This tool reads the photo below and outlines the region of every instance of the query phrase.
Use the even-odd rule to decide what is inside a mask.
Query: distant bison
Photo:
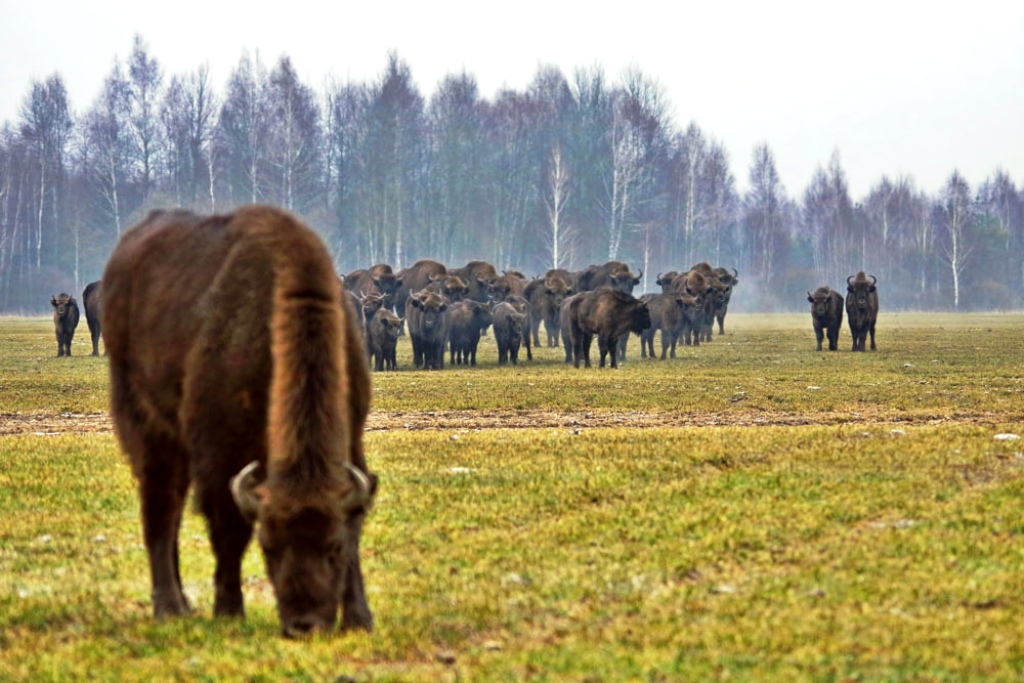
[[[812,293],[808,292],[807,300],[811,305],[812,322],[817,342],[817,352],[822,350],[823,340],[827,335],[828,343],[828,350],[833,351],[837,350],[838,337],[842,326],[843,316],[843,298],[839,293],[827,286],[821,286]]]
[[[872,351],[876,351],[875,336],[875,329],[879,305],[876,287],[877,281],[874,275],[868,276],[862,271],[855,276],[849,276],[847,280],[848,292],[846,303],[848,322],[853,340],[853,351],[865,351],[866,338],[870,333],[870,347]]]
[[[701,300],[688,294],[673,294],[658,293],[645,295],[640,299],[647,304],[650,312],[651,326],[641,333],[641,356],[655,358],[653,339],[656,331],[661,329],[661,359],[665,360],[670,349],[670,358],[676,358],[676,349],[680,336],[686,333],[688,340],[691,333],[695,339],[699,338],[697,327],[700,323],[703,307]]]
[[[529,302],[531,314],[531,329],[533,344],[540,347],[539,330],[542,322],[546,330],[548,347],[558,347],[559,311],[563,300],[574,292],[563,277],[556,274],[550,274],[542,278],[538,278],[532,281],[526,286],[523,295]]]
[[[403,335],[404,320],[387,310],[379,310],[367,324],[367,336],[370,354],[375,371],[397,371],[397,338]]]
[[[631,294],[636,285],[640,283],[643,275],[642,271],[636,275],[631,272],[628,265],[620,261],[609,261],[602,265],[592,265],[576,273],[576,280],[579,291],[592,291],[602,287],[609,287],[614,290]]]
[[[494,337],[498,348],[498,365],[504,365],[510,362],[514,365],[518,364],[519,349],[524,338],[529,338],[529,318],[524,306],[508,301],[502,301],[495,305],[491,312]]]
[[[646,304],[629,294],[605,287],[591,292],[585,292],[573,298],[568,310],[570,338],[572,344],[574,365],[578,368],[582,358],[587,368],[591,366],[589,353],[593,338],[597,336],[600,355],[600,367],[604,367],[607,355],[611,355],[611,368],[617,368],[617,349],[621,338],[632,332],[640,334],[651,325],[650,313]]]
[[[100,355],[98,350],[101,333],[100,306],[100,281],[95,281],[87,285],[84,290],[82,296],[86,319],[90,333],[92,345],[92,355],[96,356]]]
[[[434,369],[443,369],[445,346],[448,336],[449,325],[448,302],[440,294],[426,290],[422,290],[408,298],[406,309],[408,311],[407,322],[413,350],[415,368]]]
[[[395,311],[401,318],[406,316],[406,304],[409,296],[423,290],[435,278],[447,274],[446,266],[437,261],[429,259],[417,260],[410,268],[401,269],[396,275],[400,283],[395,292]]]
[[[467,298],[486,303],[489,302],[488,287],[499,277],[493,265],[485,261],[476,260],[469,262],[461,268],[454,269],[448,268],[448,274],[460,277],[469,289]]]
[[[72,356],[71,344],[80,318],[79,308],[75,298],[65,293],[61,293],[50,298],[53,309],[53,318],[58,349],[57,356]]]
[[[402,283],[402,279],[394,273],[392,267],[387,264],[377,264],[368,269],[353,271],[346,275],[344,279],[346,288],[357,295],[379,294],[383,297],[384,307],[393,311],[396,301],[396,293]]]
[[[247,206],[230,214],[202,217],[186,211],[154,212],[122,236],[103,273],[101,305],[104,339],[110,359],[111,410],[116,434],[138,482],[144,540],[149,559],[154,614],[159,618],[190,612],[179,572],[178,537],[190,485],[195,487],[194,500],[206,519],[216,560],[214,610],[216,615],[244,616],[241,565],[255,522],[284,635],[291,637],[334,626],[340,605],[343,628],[371,628],[373,619],[366,600],[359,556],[361,529],[378,484],[364,462],[363,432],[371,395],[369,372],[358,326],[351,316],[329,252],[315,233],[289,214],[268,206]]]
[[[476,365],[476,358],[478,346],[482,333],[492,322],[489,305],[471,300],[464,300],[452,304],[450,308],[449,329],[449,339],[450,361],[452,365]]]

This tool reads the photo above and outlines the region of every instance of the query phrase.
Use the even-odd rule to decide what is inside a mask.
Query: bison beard
[[[360,530],[376,489],[376,479],[366,468],[362,437],[371,394],[363,341],[324,245],[313,232],[283,211],[254,205],[227,215],[200,217],[188,212],[155,212],[123,236],[104,271],[101,304],[104,338],[110,359],[112,412],[116,434],[138,480],[144,540],[149,558],[154,613],[158,618],[190,611],[179,576],[177,540],[188,489],[194,485],[196,503],[207,521],[216,564],[214,612],[219,615],[244,616],[240,563],[256,522],[268,576],[274,588],[284,635],[294,636],[335,625],[340,602],[343,627],[372,628],[372,616],[365,597],[359,558]]]

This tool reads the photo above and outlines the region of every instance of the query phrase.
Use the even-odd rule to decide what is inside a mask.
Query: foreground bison
[[[833,351],[837,350],[838,337],[841,329],[843,317],[843,298],[839,293],[827,286],[822,286],[815,290],[813,294],[809,292],[807,299],[811,306],[812,323],[817,342],[817,351],[822,351],[823,340],[827,335],[828,343],[828,350]]]
[[[853,351],[865,351],[866,338],[870,333],[870,347],[872,351],[876,351],[875,336],[875,328],[879,305],[876,287],[877,281],[874,275],[868,276],[862,271],[855,276],[849,276],[847,280],[848,290],[846,305],[848,322],[853,340]]]
[[[92,356],[99,356],[98,350],[102,327],[100,317],[100,281],[96,281],[88,284],[83,291],[82,296],[86,319],[90,333],[92,345]]]
[[[71,356],[71,345],[80,317],[78,305],[74,297],[63,292],[58,295],[51,297],[51,304],[53,308],[53,318],[58,349],[57,356]]]
[[[116,434],[138,480],[144,540],[150,564],[154,613],[158,618],[190,611],[178,571],[178,535],[189,487],[194,485],[196,505],[206,518],[216,560],[214,610],[216,615],[244,616],[240,564],[255,523],[285,636],[294,636],[334,626],[340,602],[343,628],[372,628],[372,616],[364,592],[358,549],[363,522],[376,490],[376,477],[367,472],[362,437],[371,391],[363,341],[324,245],[313,232],[288,214],[270,207],[250,206],[230,214],[201,217],[186,211],[155,212],[124,234],[109,261],[102,280],[102,324],[110,362],[111,408]]]

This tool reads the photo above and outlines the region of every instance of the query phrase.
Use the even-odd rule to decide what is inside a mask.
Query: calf
[[[388,310],[379,310],[373,317],[367,325],[367,336],[370,354],[373,362],[375,371],[397,371],[397,340],[403,334],[404,320]]]
[[[73,297],[64,292],[50,298],[53,309],[53,319],[58,350],[57,356],[72,356],[71,345],[80,318],[80,314],[77,302]]]
[[[452,365],[462,364],[475,366],[478,346],[483,330],[493,323],[489,306],[483,303],[471,300],[465,300],[451,304],[449,324],[449,339],[450,361]]]
[[[828,342],[828,350],[833,351],[837,349],[838,336],[842,325],[843,315],[843,298],[839,293],[827,286],[821,286],[813,294],[809,292],[807,299],[811,306],[812,323],[817,342],[817,351],[822,351],[823,338],[827,336]]]
[[[424,289],[408,298],[406,309],[408,313],[407,319],[409,333],[413,348],[414,364],[416,368],[433,369],[443,369],[445,345],[447,341],[449,320],[448,312],[449,304],[441,294]]]
[[[529,331],[528,316],[522,306],[509,301],[502,301],[494,306],[491,312],[493,331],[499,354],[498,363],[504,365],[510,362],[514,365],[518,365],[518,356],[521,343],[524,338],[529,339]]]
[[[846,303],[848,322],[853,340],[853,351],[865,351],[866,338],[870,333],[870,347],[872,351],[876,351],[875,336],[875,327],[879,307],[876,287],[877,281],[874,275],[868,276],[862,271],[855,276],[849,276],[847,280],[848,286],[848,292]]]

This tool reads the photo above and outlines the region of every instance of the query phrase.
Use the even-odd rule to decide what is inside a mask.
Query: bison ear
[[[52,296],[51,299],[51,305],[55,307],[58,305],[55,296]]]
[[[808,302],[813,303],[814,303],[814,301],[813,297],[808,290],[807,294],[807,298]]]
[[[260,466],[258,461],[253,461],[239,472],[230,482],[230,490],[237,506],[242,515],[249,523],[253,523],[258,517],[259,509],[263,502],[264,489],[259,486],[256,473]]]

